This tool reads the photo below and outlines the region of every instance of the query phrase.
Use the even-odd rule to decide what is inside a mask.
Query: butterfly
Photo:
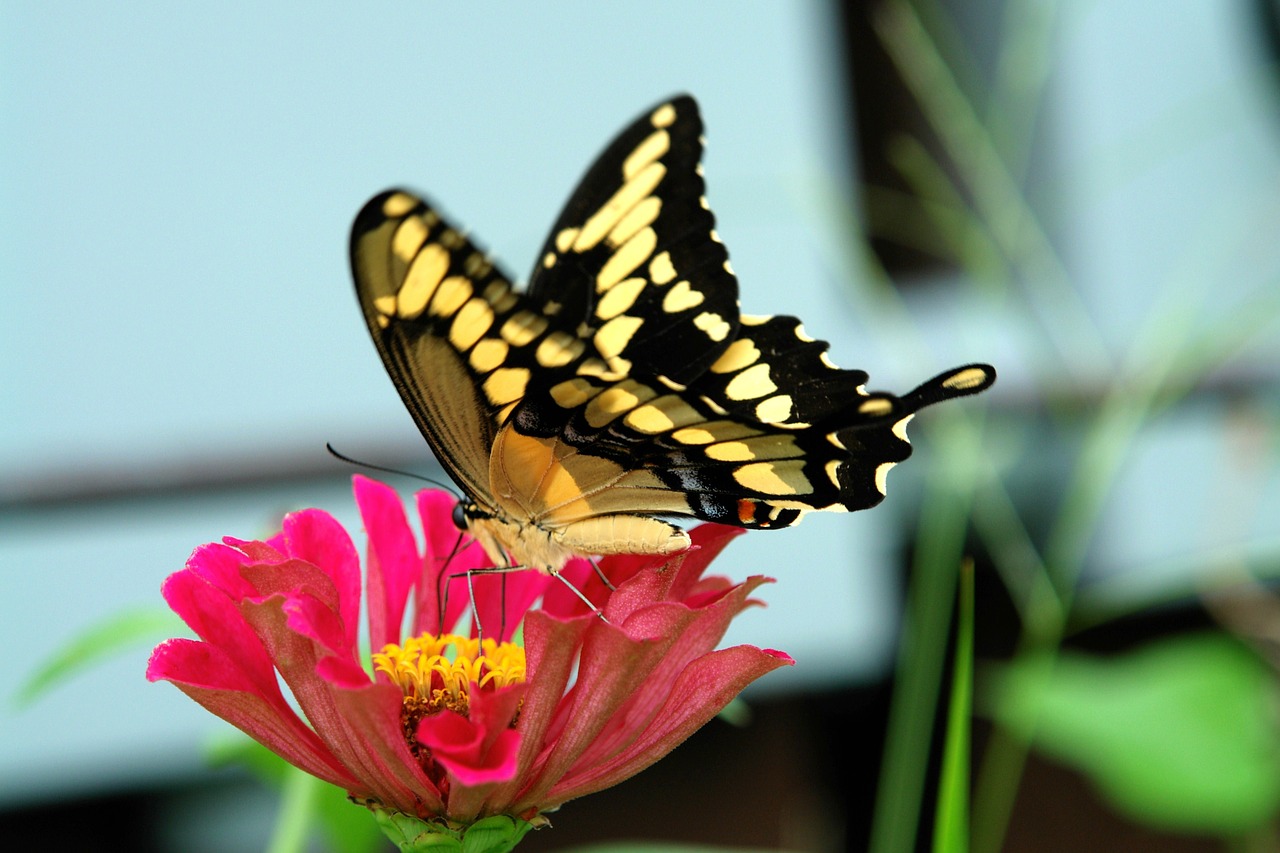
[[[828,343],[810,338],[795,317],[746,315],[739,311],[738,285],[705,198],[701,164],[703,126],[694,99],[680,95],[645,112],[609,144],[573,191],[538,256],[524,291],[434,206],[404,189],[387,190],[368,201],[352,225],[351,261],[358,298],[374,343],[407,408],[444,468],[465,494],[456,518],[498,566],[530,567],[555,575],[572,556],[627,554],[671,555],[690,547],[689,535],[672,519],[691,518],[756,529],[788,528],[812,510],[854,511],[881,501],[888,470],[911,454],[905,425],[924,406],[985,390],[996,379],[993,367],[976,363],[949,370],[902,396],[865,390],[866,372],[836,368],[827,355]]]

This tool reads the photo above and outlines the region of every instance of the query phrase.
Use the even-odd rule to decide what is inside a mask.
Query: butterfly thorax
[[[527,567],[550,574],[557,573],[575,553],[555,542],[550,531],[531,523],[521,523],[512,519],[485,514],[467,517],[467,530],[483,548],[491,562],[497,566]]]

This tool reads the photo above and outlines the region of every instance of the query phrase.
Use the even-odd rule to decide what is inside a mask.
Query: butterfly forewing
[[[533,372],[552,373],[578,356],[583,348],[572,335],[557,333],[526,297],[514,291],[508,278],[469,240],[426,203],[405,191],[384,192],[369,202],[357,218],[352,235],[352,263],[360,302],[370,331],[382,359],[413,418],[450,474],[472,496],[482,500],[489,494],[489,452],[500,424],[525,394]]]
[[[700,170],[702,124],[694,100],[683,96],[655,108],[628,127],[605,149],[571,196],[547,240],[530,278],[530,295],[588,339],[613,370],[683,382],[705,369],[723,350],[736,330],[738,289],[724,246],[717,240]]]

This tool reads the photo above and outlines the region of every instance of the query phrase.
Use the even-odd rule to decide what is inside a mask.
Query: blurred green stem
[[[975,477],[960,475],[947,463],[934,466],[926,484],[900,644],[870,847],[871,853],[909,853],[914,850],[938,697],[956,588],[956,570],[961,564]],[[979,448],[964,445],[976,443],[981,430],[962,428],[945,429],[952,421],[941,417],[939,442],[953,449],[950,459],[973,459]]]
[[[285,775],[280,809],[269,845],[266,853],[302,853],[305,849],[309,830],[314,818],[316,799],[324,783],[304,772],[290,767]]]
[[[933,853],[967,853],[969,846],[969,799],[973,679],[974,609],[974,568],[972,560],[966,558],[960,570],[959,583],[959,603],[956,613],[956,625],[946,735],[934,825]]]

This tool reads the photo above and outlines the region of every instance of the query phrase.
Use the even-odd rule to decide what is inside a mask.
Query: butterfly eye
[[[468,519],[467,506],[460,502],[455,505],[452,514],[452,520],[455,526],[461,531],[466,531],[468,528]]]

